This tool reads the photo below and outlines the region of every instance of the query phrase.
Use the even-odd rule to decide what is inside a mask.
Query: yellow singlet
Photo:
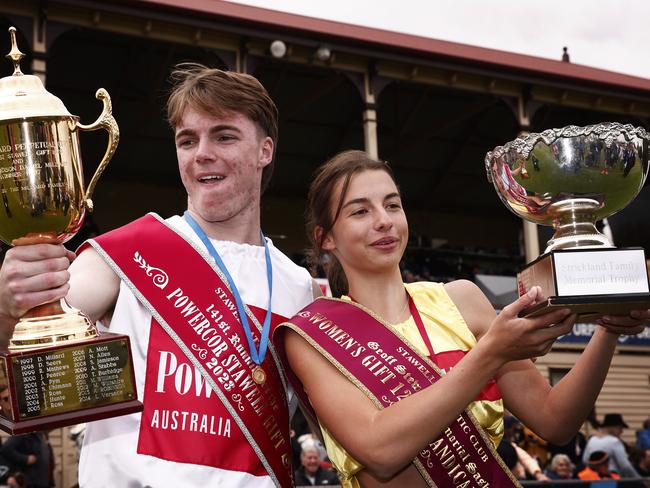
[[[456,306],[446,292],[442,283],[420,282],[405,285],[420,314],[436,356],[436,364],[442,369],[447,369],[458,361],[466,351],[470,350],[477,342]],[[494,382],[489,383],[476,401],[472,402],[468,407],[485,431],[496,448],[503,435],[503,403]],[[322,424],[320,424],[329,458],[342,479],[342,488],[358,488],[359,484],[355,475],[364,468],[338,442]],[[391,325],[414,346],[421,355],[428,356],[429,352],[412,317],[403,322]]]

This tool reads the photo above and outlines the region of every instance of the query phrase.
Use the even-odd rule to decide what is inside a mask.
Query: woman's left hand
[[[610,333],[622,335],[635,335],[641,333],[645,328],[647,322],[650,322],[650,310],[632,310],[629,315],[606,315],[598,319],[596,323],[604,328]]]

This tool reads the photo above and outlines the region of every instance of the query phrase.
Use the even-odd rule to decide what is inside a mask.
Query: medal
[[[257,365],[252,371],[251,375],[254,382],[259,385],[263,385],[265,383],[266,379],[266,373],[261,366]]]
[[[268,288],[269,290],[269,304],[265,316],[260,336],[259,345],[259,350],[256,348],[253,336],[251,331],[246,312],[240,293],[225,264],[203,230],[190,214],[187,210],[184,214],[184,218],[197,235],[201,240],[226,278],[236,302],[239,318],[249,346],[250,358],[256,366],[253,369],[251,375],[254,382],[259,385],[265,384],[266,378],[266,373],[260,366],[264,360],[267,350],[270,328],[272,312],[272,264],[270,254],[266,240],[260,230],[260,237],[264,247]]]

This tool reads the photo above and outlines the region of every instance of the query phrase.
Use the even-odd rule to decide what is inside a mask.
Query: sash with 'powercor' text
[[[205,251],[170,227],[155,214],[149,214],[123,227],[88,242],[104,259],[125,283],[201,374],[235,421],[274,483],[280,487],[292,486],[292,478],[288,432],[289,418],[281,367],[273,349],[262,365],[266,373],[266,381],[260,385],[251,380],[251,372],[255,366],[250,357],[245,336],[239,320],[234,298],[222,274]],[[247,307],[248,320],[256,326],[252,328],[255,341],[259,340],[260,324]],[[195,446],[185,446],[189,451]]]
[[[274,340],[277,347],[281,347],[283,335],[280,331],[285,327],[292,329],[300,335],[326,358],[367,396],[381,410],[419,391],[440,379],[442,372],[430,359],[422,356],[406,339],[371,312],[358,304],[344,300],[321,297],[276,329]],[[521,487],[495,451],[492,444],[472,414],[466,410],[436,439],[419,452],[413,463],[429,486],[435,487],[486,488]],[[305,395],[299,382],[294,386],[305,406]],[[289,375],[293,383],[297,380],[294,375]]]

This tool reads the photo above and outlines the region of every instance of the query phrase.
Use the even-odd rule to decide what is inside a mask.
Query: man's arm
[[[72,306],[84,312],[94,322],[102,318],[113,309],[119,293],[120,279],[93,248],[87,248],[70,264],[70,289],[65,300]]]

